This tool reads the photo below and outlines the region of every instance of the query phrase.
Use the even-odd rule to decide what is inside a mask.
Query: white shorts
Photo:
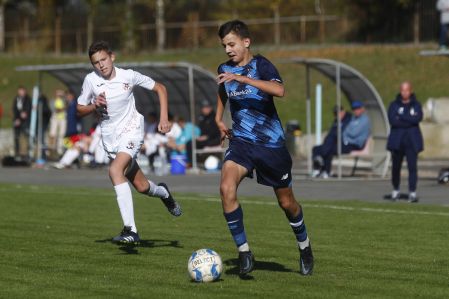
[[[103,136],[103,146],[105,150],[108,155],[109,159],[115,159],[117,153],[122,152],[126,153],[131,156],[132,160],[136,158],[143,144],[143,138],[138,136],[123,136],[119,139],[114,140],[113,138],[107,138],[110,136]]]
[[[124,124],[117,127],[112,130],[110,128],[106,128],[101,130],[103,146],[110,160],[111,159],[115,159],[117,152],[124,152],[130,155],[132,159],[135,159],[140,151],[144,141],[144,133],[143,129],[144,125],[143,117],[136,111],[135,115],[132,115]]]

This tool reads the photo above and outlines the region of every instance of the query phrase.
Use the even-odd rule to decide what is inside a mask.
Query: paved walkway
[[[295,194],[298,199],[304,198],[310,200],[346,200],[350,199],[377,202],[384,202],[383,195],[391,191],[389,179],[370,179],[361,177],[355,178],[345,178],[341,180],[333,179],[324,180],[318,179],[309,179],[301,174],[296,174],[293,185]],[[10,168],[0,167],[0,182],[24,184],[67,186],[78,186],[87,187],[110,188],[111,186],[106,169],[67,169],[63,170],[51,169],[24,168],[18,167]],[[159,177],[152,175],[148,176],[156,182],[164,181],[169,185],[172,191],[179,192],[197,193],[214,195],[219,197],[218,189],[220,177],[219,173],[212,174],[190,174],[178,176],[167,176]],[[434,177],[420,178],[418,189],[420,200],[419,204],[433,204],[449,206],[449,185],[439,185]],[[274,196],[270,188],[257,184],[255,179],[245,179],[239,189],[239,195],[258,196]],[[403,191],[407,190],[406,178],[403,178],[404,186]]]

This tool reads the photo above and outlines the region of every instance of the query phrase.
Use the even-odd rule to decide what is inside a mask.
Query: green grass
[[[153,298],[292,298],[300,296],[304,298],[342,298],[355,297],[378,298],[447,297],[449,274],[447,226],[449,218],[449,209],[445,207],[400,204],[396,205],[358,202],[303,201],[306,221],[313,245],[316,262],[314,276],[302,277],[298,272],[298,254],[293,234],[282,212],[271,198],[241,198],[248,237],[257,261],[251,280],[241,280],[236,274],[236,252],[225,223],[217,196],[176,194],[183,207],[184,215],[177,219],[169,215],[159,200],[136,194],[134,200],[137,225],[143,242],[139,247],[130,248],[114,245],[108,240],[121,230],[120,216],[111,190],[0,184],[0,298],[76,298],[99,297]],[[190,281],[187,274],[187,261],[192,251],[204,247],[214,248],[224,260],[224,271],[220,281],[208,284],[198,284]]]

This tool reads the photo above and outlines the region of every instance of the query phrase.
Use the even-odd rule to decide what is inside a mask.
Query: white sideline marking
[[[415,211],[409,211],[388,209],[378,208],[358,208],[346,206],[341,206],[321,204],[300,204],[306,208],[331,209],[335,210],[354,211],[372,212],[379,213],[401,214],[410,215],[421,215],[442,216],[449,217],[449,212],[437,212]],[[241,203],[248,204],[263,205],[278,206],[277,202],[260,201],[248,200],[240,200]],[[176,197],[185,200],[192,200],[214,202],[221,202],[221,200],[216,198],[206,197],[197,198],[183,197]]]
[[[300,204],[306,208],[327,209],[349,211],[358,211],[380,213],[411,215],[421,215],[440,216],[449,217],[449,212],[432,212],[420,211],[400,210],[377,208],[359,208],[355,207],[320,204],[307,204]],[[28,193],[55,194],[67,194],[64,192],[58,192],[42,190],[36,186],[31,186],[30,190],[24,190],[21,185],[15,185],[16,189],[22,189],[20,192]],[[193,198],[191,197],[177,196],[176,199],[180,199],[194,201],[201,201],[221,203],[221,200],[217,197],[201,197]],[[240,200],[240,203],[258,205],[275,206],[279,205],[274,201]],[[104,191],[106,192],[100,192],[95,195],[105,197],[116,196],[113,192]],[[85,196],[91,195],[91,192],[70,192],[70,195]],[[11,189],[0,188],[0,192],[11,191]]]

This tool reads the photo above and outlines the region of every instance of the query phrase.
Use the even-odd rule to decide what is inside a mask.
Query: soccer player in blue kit
[[[255,262],[254,256],[249,246],[246,236],[243,219],[243,211],[237,199],[237,190],[240,183],[245,177],[252,177],[255,169],[258,183],[272,187],[277,198],[279,205],[283,209],[297,239],[300,255],[299,262],[301,275],[308,275],[312,274],[314,262],[311,246],[307,233],[301,206],[295,199],[292,189],[292,179],[291,175],[292,159],[285,145],[284,132],[273,101],[273,96],[284,97],[284,88],[281,77],[273,64],[263,56],[252,54],[250,48],[251,39],[247,25],[241,21],[235,19],[220,26],[218,33],[229,60],[218,67],[218,74],[219,94],[217,104],[216,122],[224,138],[230,138],[229,147],[225,154],[221,175],[220,192],[224,214],[230,231],[239,252],[239,274],[243,277],[253,270]],[[223,120],[224,107],[228,100],[232,118],[232,130],[228,129]]]

